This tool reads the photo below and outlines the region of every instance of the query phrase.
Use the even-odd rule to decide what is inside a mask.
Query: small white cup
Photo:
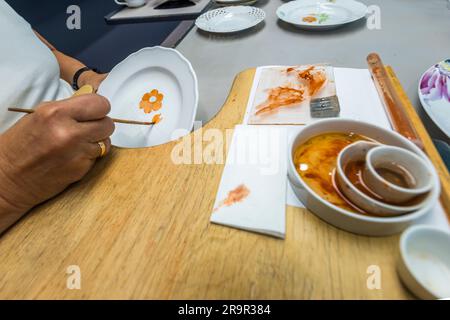
[[[121,1],[117,0],[114,0],[116,4],[121,5],[125,5],[132,8],[140,7],[146,4],[146,0],[125,0]]]
[[[389,217],[396,216],[416,211],[423,207],[429,201],[429,195],[417,203],[406,205],[397,205],[384,202],[366,194],[357,188],[349,179],[346,175],[345,169],[348,164],[353,161],[366,161],[367,166],[367,154],[376,149],[385,147],[379,144],[363,141],[358,141],[348,146],[342,150],[338,156],[336,170],[334,176],[337,187],[348,200],[355,205],[368,213],[384,217]],[[370,185],[363,179],[366,185],[370,191],[375,192]]]
[[[407,229],[402,235],[400,239],[400,256],[397,269],[399,275],[403,283],[418,297],[422,299],[447,299],[450,295],[450,249],[450,233],[448,230],[426,225],[416,225]]]
[[[425,194],[431,190],[433,186],[432,175],[431,176],[432,169],[422,158],[412,152],[402,148],[384,145],[369,150],[366,157],[366,164],[363,173],[363,179],[368,187],[374,192],[383,198],[386,202],[394,204],[403,204],[421,195]],[[381,176],[376,169],[381,167],[395,171],[400,167],[404,169],[405,174],[409,175],[414,184],[409,187],[403,187],[388,181]]]

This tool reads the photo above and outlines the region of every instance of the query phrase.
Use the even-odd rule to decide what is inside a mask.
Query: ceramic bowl
[[[430,173],[433,169],[422,158],[408,150],[392,146],[381,146],[371,150],[367,153],[366,164],[363,174],[364,180],[368,187],[381,197],[386,202],[401,205],[427,193],[432,189],[433,185],[432,177]],[[413,185],[407,188],[398,185],[386,180],[377,172],[376,168],[382,167],[396,171],[400,165],[410,177],[409,179]]]
[[[431,226],[418,225],[407,229],[402,235],[400,241],[400,257],[397,271],[403,283],[418,297],[422,299],[443,299],[450,298],[450,231]]]
[[[375,189],[371,179],[367,180],[365,174],[363,178],[365,184],[369,190],[376,193],[369,195],[358,189],[349,179],[346,175],[345,170],[349,162],[356,161],[365,161],[365,168],[368,168],[368,158],[370,153],[379,149],[384,149],[385,146],[373,143],[363,141],[359,141],[348,146],[342,150],[338,156],[337,161],[335,175],[335,182],[342,194],[354,204],[365,211],[378,216],[387,217],[400,215],[420,209],[427,201],[427,197],[421,201],[411,205],[404,205],[404,206],[387,203],[381,200],[378,195],[382,195],[378,191],[389,191],[388,186],[381,183],[379,185],[375,182]],[[405,150],[396,147],[396,149]],[[430,190],[431,189],[432,185],[430,183]]]
[[[303,204],[312,212],[327,222],[339,228],[352,232],[365,235],[378,236],[392,235],[400,232],[420,218],[422,218],[434,208],[438,200],[440,192],[440,184],[438,176],[435,170],[431,172],[434,185],[423,207],[416,211],[401,216],[391,217],[385,217],[367,216],[345,210],[338,207],[324,200],[311,189],[302,179],[296,171],[293,159],[294,153],[298,146],[313,137],[328,132],[352,132],[363,135],[381,143],[400,147],[412,151],[418,155],[431,165],[430,161],[420,149],[407,139],[395,132],[368,123],[347,119],[332,119],[322,120],[307,126],[298,133],[294,135],[289,144],[288,155],[289,162],[288,167],[288,177],[296,195]]]

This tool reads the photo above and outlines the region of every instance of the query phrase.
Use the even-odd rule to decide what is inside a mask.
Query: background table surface
[[[267,17],[264,24],[245,32],[231,35],[214,35],[203,32],[194,27],[177,47],[191,62],[198,75],[200,88],[200,103],[197,120],[207,121],[216,114],[223,104],[235,75],[244,69],[265,65],[289,65],[328,62],[338,67],[367,68],[366,57],[370,52],[378,52],[385,63],[391,65],[395,70],[412,103],[417,109],[432,137],[450,141],[431,121],[422,109],[417,92],[418,82],[422,74],[435,63],[450,57],[450,11],[445,0],[359,0],[368,5],[378,5],[381,9],[381,30],[368,30],[365,19],[332,31],[320,32],[303,31],[282,22],[276,16],[276,9],[287,1],[275,0],[259,0],[256,5],[266,11]]]

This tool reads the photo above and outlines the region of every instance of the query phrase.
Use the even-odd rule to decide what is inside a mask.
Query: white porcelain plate
[[[428,69],[421,78],[419,84],[419,98],[424,109],[435,124],[450,138],[450,59],[446,60],[441,62]]]
[[[219,33],[227,33],[236,32],[248,29],[255,26],[265,20],[265,12],[259,8],[247,6],[233,6],[231,7],[225,7],[209,11],[200,16],[196,21],[196,25],[199,29],[210,32]]]
[[[367,6],[359,2],[352,0],[336,0],[332,1],[326,0],[300,0],[298,1],[291,1],[279,7],[277,11],[277,14],[280,19],[288,23],[304,29],[325,30],[332,29],[351,22],[364,18],[368,10]]]
[[[129,56],[114,68],[100,86],[98,93],[108,98],[111,103],[110,117],[140,121],[151,122],[154,115],[161,114],[162,121],[154,126],[149,126],[122,124],[116,124],[116,129],[111,138],[113,145],[126,148],[137,148],[154,146],[174,140],[192,130],[198,103],[198,85],[196,75],[189,61],[176,50],[160,47],[153,47],[143,49]],[[140,107],[140,101],[144,94],[154,90],[163,93],[162,108],[147,114]]]
[[[259,0],[216,0],[215,2],[219,5],[251,5],[257,2]]]

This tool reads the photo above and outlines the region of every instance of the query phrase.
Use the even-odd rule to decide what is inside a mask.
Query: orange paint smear
[[[310,67],[304,70],[298,72],[298,77],[302,82],[302,80],[306,82],[307,82],[307,87],[309,88],[309,92],[308,92],[310,97],[314,96],[324,85],[327,79],[326,75],[322,70],[318,70],[313,66]]]
[[[157,114],[153,116],[152,121],[155,124],[157,124],[161,122],[162,120],[161,114]]]
[[[312,23],[317,21],[317,18],[316,18],[312,16],[307,16],[302,19],[303,21],[308,23]]]
[[[274,88],[269,90],[269,95],[266,101],[257,107],[255,115],[258,115],[272,111],[282,107],[288,107],[295,104],[298,104],[309,98],[314,96],[317,92],[323,88],[327,80],[327,77],[324,71],[316,69],[314,65],[300,71],[295,67],[290,67],[286,69],[286,73],[297,72],[297,77],[302,87],[301,89],[296,89],[288,86]]]
[[[226,206],[228,207],[233,205],[244,200],[249,196],[250,192],[250,191],[243,183],[236,188],[235,189],[230,191],[228,194],[227,198],[222,201],[218,207],[213,210],[216,211],[220,209],[221,207]]]
[[[290,105],[299,103],[304,100],[304,89],[297,89],[286,87],[278,87],[276,88],[270,89],[268,98],[266,102],[262,104],[257,107],[256,115],[260,115],[260,114],[275,110],[281,107],[285,107]]]

